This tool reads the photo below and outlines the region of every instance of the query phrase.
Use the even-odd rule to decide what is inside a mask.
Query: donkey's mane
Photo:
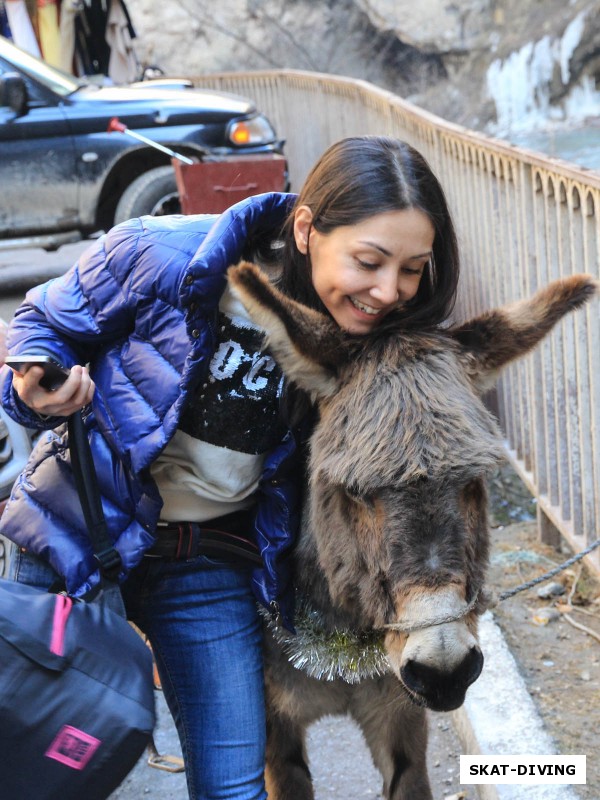
[[[447,333],[407,333],[352,346],[341,370],[339,392],[321,406],[323,423],[315,434],[312,450],[312,473],[336,484],[353,486],[363,491],[410,482],[425,476],[431,478],[439,477],[451,470],[478,473],[491,469],[502,456],[499,430],[493,418],[474,391],[460,356],[460,348]]]

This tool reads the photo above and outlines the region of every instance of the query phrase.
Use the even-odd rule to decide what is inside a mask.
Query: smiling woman
[[[283,289],[311,307],[329,313],[342,328],[354,333],[365,333],[374,327],[382,329],[390,323],[400,322],[403,327],[432,327],[447,319],[453,306],[459,274],[459,257],[455,231],[443,189],[422,155],[405,143],[381,137],[357,137],[343,140],[330,147],[310,173],[299,195],[294,220],[288,221],[287,234],[293,231],[294,249],[288,249],[280,284]]]
[[[301,206],[296,215],[295,233],[298,249],[311,259],[313,285],[323,304],[340,328],[353,333],[365,333],[377,326],[387,314],[406,305],[417,295],[421,279],[431,257],[435,232],[429,217],[423,212],[414,208],[383,212],[352,226],[338,227],[330,233],[320,233],[312,224],[313,214],[308,206]]]

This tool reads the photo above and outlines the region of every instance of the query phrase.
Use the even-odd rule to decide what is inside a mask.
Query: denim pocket
[[[10,563],[8,579],[44,590],[48,590],[60,577],[52,567],[40,558],[14,545],[13,546]]]

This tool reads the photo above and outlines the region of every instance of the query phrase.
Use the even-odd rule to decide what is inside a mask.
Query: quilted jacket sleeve
[[[86,250],[77,263],[63,276],[31,289],[15,315],[8,334],[8,348],[11,353],[41,353],[49,355],[68,367],[78,364],[85,364],[92,360],[97,349],[107,342],[126,335],[131,329],[135,316],[137,296],[147,289],[152,276],[136,276],[139,240],[144,231],[142,220],[134,219],[117,226]],[[12,388],[12,372],[5,367],[3,378],[2,402],[8,413],[19,423],[32,427],[53,427],[62,420],[55,418],[43,419],[21,402]],[[154,246],[160,250],[161,245],[158,241]]]

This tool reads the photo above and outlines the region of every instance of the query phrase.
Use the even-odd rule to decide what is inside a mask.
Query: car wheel
[[[167,214],[181,213],[181,209],[174,169],[170,166],[165,166],[152,169],[140,176],[130,184],[123,194],[116,207],[114,223],[117,224],[128,219],[145,215],[160,216]]]

